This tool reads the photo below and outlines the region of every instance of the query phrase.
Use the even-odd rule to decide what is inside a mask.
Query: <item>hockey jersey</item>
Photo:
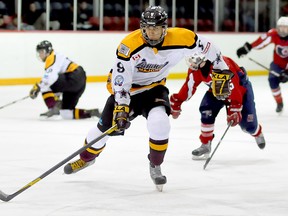
[[[284,69],[288,69],[288,37],[284,38],[281,38],[278,34],[276,30],[277,29],[271,29],[266,33],[260,36],[258,39],[251,43],[252,48],[255,49],[261,49],[272,43],[275,45],[273,53],[273,62],[280,67]]]
[[[230,86],[231,94],[226,100],[227,105],[233,104],[237,105],[243,103],[243,97],[246,92],[246,86],[248,79],[248,78],[245,71],[236,64],[231,58],[224,56],[223,57],[224,61],[225,61],[229,68],[229,69],[234,75],[231,80]],[[185,83],[183,85],[180,90],[178,94],[175,95],[176,98],[181,101],[186,101],[190,99],[195,93],[197,89],[197,88],[202,82],[206,84],[209,88],[208,92],[209,91],[212,91],[211,87],[212,81],[211,77],[212,69],[211,67],[211,69],[207,76],[204,76],[200,69],[196,71],[189,69],[188,72]]]
[[[52,51],[50,55],[46,58],[45,63],[45,71],[43,76],[39,85],[41,89],[41,92],[44,92],[51,91],[50,86],[58,80],[59,74],[64,73],[72,72],[76,70],[77,69],[79,65],[73,62],[67,58],[67,57],[60,53],[53,51]]]
[[[108,78],[108,83],[107,85],[109,92],[115,95],[115,99],[118,104],[130,104],[130,95],[134,95],[150,89],[158,85],[164,85],[170,69],[186,56],[191,56],[194,52],[202,53],[213,63],[213,67],[219,69],[229,69],[223,59],[220,51],[210,40],[187,29],[181,28],[169,28],[162,42],[154,47],[149,46],[144,40],[140,29],[132,32],[123,39],[118,47],[116,54],[116,60]]]

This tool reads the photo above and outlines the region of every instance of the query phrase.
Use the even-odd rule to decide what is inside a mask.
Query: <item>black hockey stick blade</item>
[[[3,192],[0,190],[0,199],[3,201],[7,202],[13,198],[13,197],[10,196],[12,195],[8,195]]]
[[[112,127],[108,129],[99,136],[90,142],[86,145],[79,149],[69,156],[51,168],[45,172],[37,178],[30,182],[26,185],[14,193],[12,194],[7,194],[0,190],[0,200],[7,202],[9,201],[18,195],[32,186],[47,176],[66,163],[81,153],[85,150],[90,147],[97,142],[106,136],[110,134],[116,130],[117,129],[117,125],[116,124],[112,126]]]
[[[233,121],[230,121],[224,133],[216,146],[210,157],[208,157],[203,167],[204,171],[212,158],[218,147],[226,134],[228,130],[233,123]]]

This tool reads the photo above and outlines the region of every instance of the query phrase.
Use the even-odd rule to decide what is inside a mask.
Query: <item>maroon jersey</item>
[[[242,104],[243,102],[243,96],[246,92],[246,88],[241,84],[241,80],[246,79],[245,71],[244,73],[241,68],[231,59],[229,57],[223,56],[223,58],[225,62],[228,66],[230,71],[233,72],[234,76],[231,80],[231,92],[230,96],[226,99],[226,102],[230,104]],[[181,101],[185,101],[190,99],[195,93],[200,83],[203,82],[207,85],[209,86],[209,91],[212,91],[211,86],[212,81],[211,77],[212,73],[212,69],[211,67],[208,75],[206,78],[202,73],[200,69],[196,71],[189,69],[188,72],[185,83],[184,83],[179,92],[177,95],[177,99]]]
[[[288,40],[286,37],[285,39],[280,37],[277,32],[275,28],[274,28],[272,29],[271,29],[266,33],[260,36],[258,39],[251,43],[252,48],[255,49],[261,49],[272,43],[275,44],[274,50],[273,53],[273,62],[280,67],[284,69],[288,69]]]

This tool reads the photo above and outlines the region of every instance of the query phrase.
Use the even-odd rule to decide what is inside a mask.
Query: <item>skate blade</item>
[[[163,190],[163,185],[165,184],[158,184],[160,185],[156,185],[156,189],[160,192],[164,191]]]
[[[205,153],[207,154],[204,154],[200,156],[198,156],[192,155],[192,159],[195,160],[207,160],[209,157],[209,153]]]
[[[61,115],[54,115],[50,117],[44,116],[39,116],[39,120],[47,120],[45,121],[50,120],[52,121],[57,120],[61,120],[62,119]]]

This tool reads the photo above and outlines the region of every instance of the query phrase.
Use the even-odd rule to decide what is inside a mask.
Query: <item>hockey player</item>
[[[242,130],[248,133],[254,137],[259,148],[264,150],[265,144],[265,140],[262,131],[262,127],[258,123],[254,100],[254,95],[251,83],[249,81],[244,68],[239,66],[231,59],[225,56],[222,57],[229,67],[229,70],[220,71],[212,68],[212,62],[205,57],[202,53],[196,54],[186,59],[189,66],[187,77],[185,82],[177,94],[172,94],[170,98],[172,118],[177,119],[181,112],[181,106],[184,101],[188,101],[195,93],[199,84],[203,82],[210,87],[209,88],[202,99],[199,110],[201,114],[201,132],[200,136],[201,146],[193,151],[192,152],[192,159],[208,159],[211,149],[211,144],[214,137],[214,124],[220,110],[225,106],[227,113],[227,122],[233,124],[230,126],[235,126],[239,124]]]
[[[251,43],[246,42],[243,47],[240,47],[237,51],[237,56],[240,57],[245,55],[253,49],[259,50],[263,48],[272,43],[275,45],[273,53],[273,60],[270,65],[270,69],[268,79],[272,94],[277,104],[276,112],[281,112],[283,108],[283,101],[280,87],[279,83],[284,83],[288,81],[288,54],[287,50],[288,44],[288,17],[280,17],[277,23],[277,27],[269,30],[268,32],[260,36],[258,39]]]
[[[40,83],[36,83],[33,87],[30,92],[30,98],[35,99],[41,91],[45,103],[48,108],[47,112],[40,114],[40,116],[45,117],[49,117],[60,114],[62,118],[67,119],[78,119],[89,118],[95,116],[100,117],[99,109],[94,109],[88,110],[75,108],[79,100],[85,89],[86,85],[86,74],[82,67],[75,63],[70,60],[64,55],[53,50],[52,44],[49,41],[45,40],[36,45],[36,49],[38,56],[45,64],[45,72],[42,78]],[[59,94],[62,94],[62,101],[58,98]]]
[[[85,145],[99,136],[113,125],[117,124],[117,134],[124,134],[124,132],[130,125],[130,121],[140,115],[144,116],[147,121],[147,129],[149,133],[149,152],[148,156],[151,179],[160,191],[167,180],[165,176],[161,173],[161,168],[168,145],[170,126],[169,117],[170,113],[169,92],[165,85],[169,70],[185,57],[197,51],[201,50],[210,61],[214,63],[213,67],[221,70],[228,69],[228,67],[222,58],[220,51],[215,45],[205,38],[187,29],[181,28],[167,28],[167,15],[163,8],[159,6],[150,6],[141,14],[140,29],[133,31],[123,39],[118,47],[116,54],[116,59],[108,79],[108,88],[111,94],[107,101],[98,125],[90,130],[85,140]],[[64,168],[64,173],[69,174],[74,173],[94,163],[97,156],[103,151],[109,136],[107,136],[96,143],[80,154],[80,158],[74,162],[68,163]]]

